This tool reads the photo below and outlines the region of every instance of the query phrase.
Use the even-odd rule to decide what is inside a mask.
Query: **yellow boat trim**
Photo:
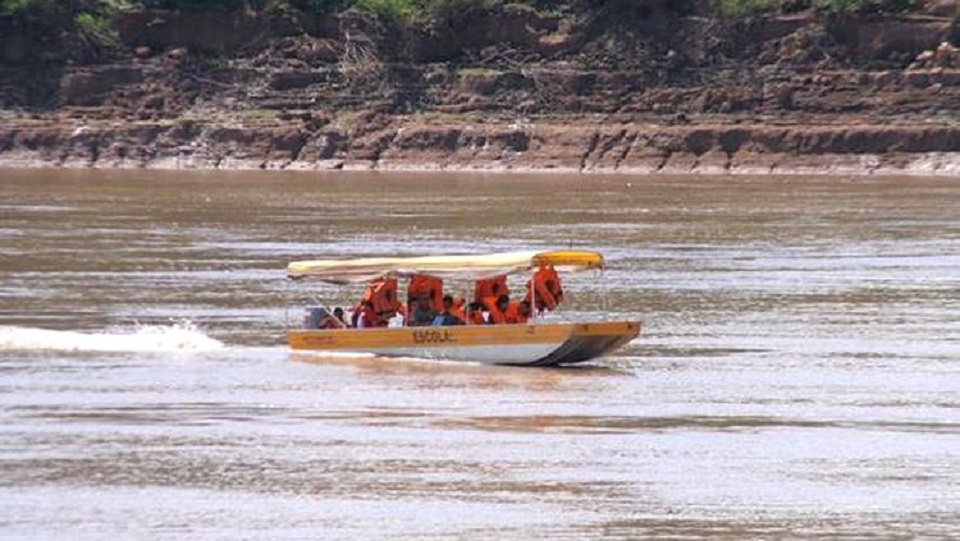
[[[604,259],[601,253],[586,251],[555,251],[551,252],[543,252],[538,254],[532,258],[530,268],[542,266],[569,267],[575,267],[580,270],[602,269],[604,265]]]
[[[572,333],[572,325],[523,325],[473,326],[442,326],[381,328],[367,329],[307,330],[288,331],[288,341],[291,349],[304,349],[364,351],[391,348],[451,346],[511,345],[562,342]]]

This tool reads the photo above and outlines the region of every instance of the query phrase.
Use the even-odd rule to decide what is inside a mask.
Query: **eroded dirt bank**
[[[531,6],[507,4],[429,28],[387,29],[363,17],[276,19],[252,13],[156,12],[128,14],[121,24],[122,49],[107,58],[81,64],[53,56],[36,57],[24,29],[2,28],[3,63],[0,67],[0,165],[17,167],[202,168],[569,170],[613,172],[778,173],[910,173],[960,176],[960,52],[950,43],[957,38],[958,2],[931,3],[931,9],[895,19],[825,18],[811,14],[731,20],[675,15],[664,1],[626,19],[588,18],[576,13],[542,13]]]
[[[592,125],[589,118],[568,123],[449,125],[427,124],[390,118],[389,124],[370,131],[330,125],[312,132],[302,126],[261,128],[207,127],[198,134],[188,128],[158,124],[122,126],[12,128],[0,131],[3,165],[15,167],[57,166],[61,167],[231,169],[346,169],[551,170],[593,172],[749,173],[903,173],[960,175],[960,127],[863,126],[859,127],[821,126],[663,126],[628,123],[621,125]]]

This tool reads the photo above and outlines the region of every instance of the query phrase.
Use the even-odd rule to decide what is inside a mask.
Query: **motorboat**
[[[538,315],[536,290],[529,281],[526,289],[534,309],[529,319],[524,323],[409,326],[403,323],[365,328],[344,327],[331,329],[303,328],[291,330],[286,334],[291,350],[324,353],[359,353],[385,357],[419,358],[507,365],[552,366],[579,363],[600,357],[622,347],[641,333],[641,321],[562,321],[553,313],[547,319]],[[288,279],[300,282],[318,281],[344,286],[367,283],[385,278],[406,279],[424,275],[447,281],[473,281],[523,274],[534,274],[537,269],[550,268],[561,274],[604,269],[604,259],[601,253],[587,251],[526,251],[473,255],[445,255],[414,257],[388,257],[299,261],[290,263],[287,268]],[[315,325],[317,318],[308,318],[310,328]]]

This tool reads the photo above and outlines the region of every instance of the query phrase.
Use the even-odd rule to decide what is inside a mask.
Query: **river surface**
[[[960,179],[701,178],[462,175],[0,171],[0,539],[605,539],[960,538]],[[345,256],[476,252],[570,247],[604,251],[609,270],[567,277],[567,317],[641,318],[646,332],[615,355],[576,369],[525,369],[407,360],[292,355],[284,345],[283,328],[309,303],[349,304],[360,290],[287,284],[283,270],[289,260]]]

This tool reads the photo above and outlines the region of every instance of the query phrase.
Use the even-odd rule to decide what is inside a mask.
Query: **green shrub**
[[[234,11],[248,7],[246,0],[141,0],[141,4],[147,8],[175,10],[201,10]]]
[[[74,20],[78,14],[88,14],[94,17],[111,17],[119,11],[130,7],[130,3],[126,0],[74,0],[70,1],[56,0],[0,0],[0,16],[43,19],[52,24],[60,23]]]
[[[412,18],[420,13],[420,6],[413,0],[357,0],[355,6],[358,10],[375,15],[378,18],[385,23],[394,25]]]
[[[114,24],[115,17],[120,11],[131,7],[127,0],[0,0],[0,16],[13,18],[26,28],[30,34],[34,35],[38,53],[42,50],[55,53],[56,57],[84,62],[102,60],[115,53],[120,45],[118,31]]]
[[[109,15],[90,13],[92,12],[83,12],[76,15],[73,20],[76,37],[82,45],[99,48],[115,46],[119,44],[119,38],[117,30],[112,24],[112,20]]]
[[[59,13],[69,12],[69,8],[56,0],[0,0],[0,15],[12,17],[26,17],[35,16],[44,17],[55,16]]]
[[[742,16],[765,12],[777,11],[780,6],[780,0],[716,0],[716,7],[722,15],[733,16]]]

